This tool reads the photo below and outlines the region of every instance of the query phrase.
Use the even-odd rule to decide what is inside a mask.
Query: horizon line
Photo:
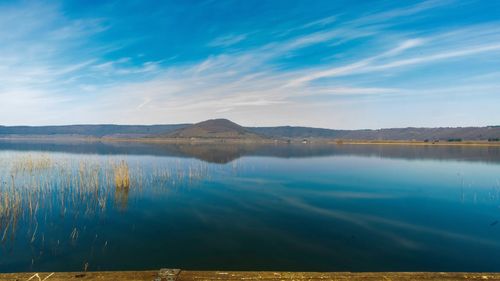
[[[485,128],[500,127],[500,125],[495,125],[473,126],[469,125],[455,126],[438,126],[434,127],[420,126],[392,127],[370,128],[354,128],[346,129],[330,128],[310,126],[300,125],[271,125],[251,126],[241,125],[229,119],[225,118],[214,118],[192,123],[187,122],[185,123],[179,123],[147,124],[127,124],[105,123],[95,123],[69,124],[47,125],[4,125],[0,124],[0,127],[8,128],[19,127],[29,127],[33,128],[50,127],[61,127],[84,126],[139,126],[143,127],[154,126],[169,126],[188,125],[192,125],[211,120],[227,120],[234,123],[246,128],[265,128],[288,127],[302,128],[321,129],[327,130],[348,131],[376,130],[399,129],[408,129],[412,128],[419,129],[426,129],[463,128]]]

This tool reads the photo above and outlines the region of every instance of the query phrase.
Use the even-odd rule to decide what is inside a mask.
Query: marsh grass
[[[12,166],[12,174],[23,173],[32,173],[37,172],[43,170],[47,170],[51,168],[53,164],[52,159],[46,155],[41,155],[37,157],[33,157],[31,154],[26,156],[22,156],[14,160]]]
[[[121,162],[112,166],[114,176],[115,190],[115,194],[114,198],[117,205],[122,210],[126,209],[129,195],[130,185],[131,185],[130,180],[130,173],[129,166],[126,162],[122,160]]]
[[[127,163],[126,162],[122,160],[118,165],[114,165],[113,168],[114,175],[116,188],[119,189],[129,189],[130,187],[130,176],[129,167]]]
[[[66,158],[59,156],[51,157],[41,154],[5,154],[0,156],[0,244],[14,243],[17,233],[21,230],[22,237],[35,249],[42,248],[46,245],[53,247],[50,251],[57,252],[57,249],[66,245],[76,245],[83,235],[94,235],[98,237],[97,233],[87,233],[85,222],[102,219],[115,208],[121,211],[126,210],[132,196],[137,199],[144,192],[158,194],[181,187],[191,187],[194,182],[207,178],[208,169],[206,164],[193,161],[181,162],[171,162],[161,165],[144,167],[145,163],[137,163],[131,166],[126,160],[116,158],[105,160],[101,157],[74,157]],[[68,221],[67,225],[71,225],[71,229],[60,229],[66,234],[56,237],[45,237],[50,227],[58,226],[57,221]],[[110,238],[103,237],[101,248],[106,248]],[[32,261],[36,262],[41,257],[35,256]]]
[[[48,253],[58,255],[84,245],[90,249],[82,264],[92,259],[92,255],[104,255],[113,238],[101,234],[95,224],[106,221],[108,216],[120,215],[125,212],[129,212],[128,206],[147,194],[155,196],[162,196],[179,188],[192,188],[196,182],[209,178],[208,164],[197,161],[172,161],[158,162],[138,161],[134,163],[118,157],[86,156],[49,155],[33,153],[2,153],[0,157],[0,261],[10,253],[16,253],[16,245],[30,245],[31,267],[44,260]]]

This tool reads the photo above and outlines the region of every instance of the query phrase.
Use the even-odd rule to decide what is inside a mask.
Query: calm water
[[[155,269],[163,267],[190,269],[338,271],[500,271],[500,148],[373,146],[217,146],[80,143],[26,143],[0,142],[0,271],[54,271]],[[116,187],[116,170],[125,167],[130,179],[130,187]]]

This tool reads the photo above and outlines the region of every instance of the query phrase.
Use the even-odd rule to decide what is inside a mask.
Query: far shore
[[[345,144],[352,145],[397,145],[420,146],[492,146],[496,147],[500,146],[500,141],[493,142],[487,141],[467,141],[453,142],[447,141],[431,142],[421,141],[399,140],[332,140],[328,142],[339,145]]]
[[[287,144],[313,145],[317,144],[324,145],[397,145],[420,146],[487,146],[496,147],[500,146],[500,141],[471,140],[455,141],[448,141],[444,140],[438,141],[398,140],[355,140],[335,139],[305,138],[283,139],[268,139],[264,138],[260,139],[214,138],[162,138],[142,137],[124,138],[102,137],[93,137],[69,135],[46,136],[23,136],[18,135],[14,136],[0,136],[0,141],[25,141],[48,142],[124,142],[170,144],[256,144],[260,144],[289,145]]]

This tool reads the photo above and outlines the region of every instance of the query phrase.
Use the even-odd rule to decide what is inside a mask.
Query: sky
[[[159,124],[192,123],[215,118],[226,118],[245,126],[291,125],[346,129],[405,127],[443,127],[500,125],[500,1],[472,0],[385,1],[299,0],[240,0],[90,1],[0,1],[0,125],[133,124]]]

